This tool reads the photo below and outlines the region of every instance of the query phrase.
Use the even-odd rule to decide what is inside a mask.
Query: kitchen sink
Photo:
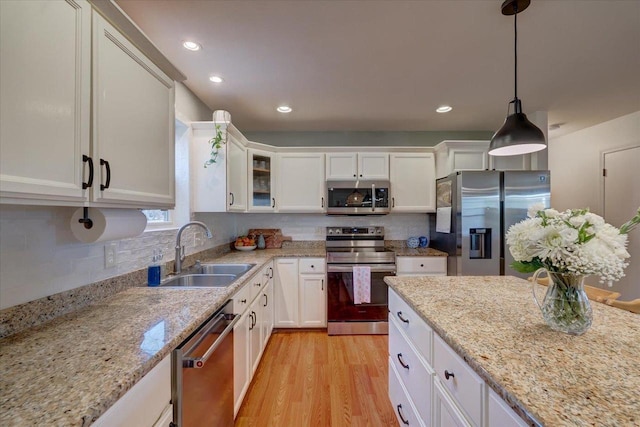
[[[180,288],[191,287],[226,287],[235,281],[238,276],[235,274],[188,274],[186,275],[176,276],[160,284],[160,287]]]
[[[255,264],[242,263],[234,264],[223,264],[205,263],[201,264],[199,268],[196,268],[196,272],[200,274],[229,274],[239,276],[245,273],[255,266]]]

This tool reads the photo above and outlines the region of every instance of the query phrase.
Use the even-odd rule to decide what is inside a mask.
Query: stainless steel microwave
[[[390,213],[390,185],[389,181],[327,181],[326,199],[327,201],[327,215],[382,215]]]

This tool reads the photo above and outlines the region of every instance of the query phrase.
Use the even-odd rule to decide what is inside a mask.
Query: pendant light
[[[517,14],[525,10],[530,5],[530,0],[505,0],[502,5],[502,15],[514,15],[514,98],[508,105],[514,104],[514,112],[507,116],[503,125],[493,136],[490,144],[488,154],[494,156],[510,156],[530,153],[542,150],[546,148],[546,144],[544,133],[530,121],[522,111],[521,101],[517,96]]]

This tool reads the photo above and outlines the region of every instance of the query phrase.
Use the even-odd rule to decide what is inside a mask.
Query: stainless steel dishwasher
[[[230,300],[172,353],[172,399],[174,410],[172,426],[177,427],[225,427],[232,426],[234,421],[233,366],[233,328],[240,316],[232,314],[232,305]]]

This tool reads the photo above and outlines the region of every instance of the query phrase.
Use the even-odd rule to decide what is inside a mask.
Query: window
[[[147,217],[147,221],[148,225],[168,225],[171,221],[170,214],[169,210],[162,210],[158,209],[156,210],[142,210],[146,217]]]

